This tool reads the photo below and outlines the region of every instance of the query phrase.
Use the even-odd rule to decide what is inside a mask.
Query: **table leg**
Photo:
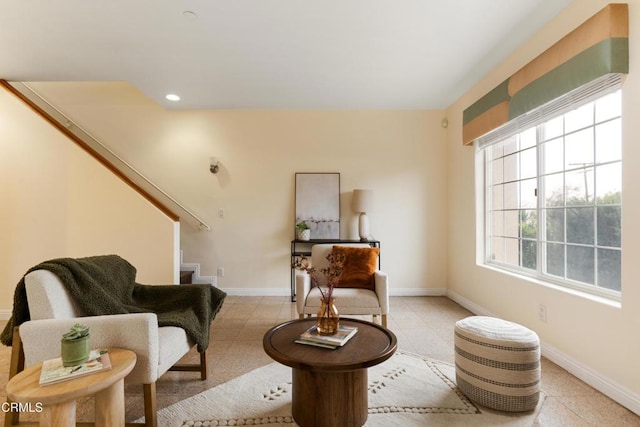
[[[53,405],[46,405],[44,406],[39,418],[39,423],[40,427],[75,427],[76,423],[76,404],[75,400]]]
[[[360,427],[366,422],[368,414],[368,379],[367,370],[363,369],[347,372],[313,372],[300,369],[293,369],[292,378],[292,411],[295,421],[302,427]]]
[[[110,386],[100,391],[95,394],[95,427],[124,427],[125,423],[124,402],[124,378]]]

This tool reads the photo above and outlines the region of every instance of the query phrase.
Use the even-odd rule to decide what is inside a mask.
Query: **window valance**
[[[508,122],[582,86],[609,74],[627,74],[629,66],[628,53],[628,4],[610,4],[604,8],[465,110],[463,114],[463,144],[470,145],[477,138],[500,127]]]

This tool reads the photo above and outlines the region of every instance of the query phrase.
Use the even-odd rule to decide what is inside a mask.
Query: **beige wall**
[[[446,132],[441,126],[443,111],[165,111],[129,85],[122,83],[37,83],[34,88],[180,202],[212,226],[212,232],[198,231],[183,223],[181,233],[184,262],[201,263],[201,275],[216,275],[217,267],[224,267],[226,276],[218,278],[218,286],[233,294],[273,294],[288,295],[290,282],[289,253],[294,224],[294,177],[296,172],[339,172],[341,176],[341,235],[346,238],[357,238],[357,215],[350,210],[351,193],[354,188],[368,188],[374,190],[375,208],[369,213],[371,234],[382,242],[382,267],[390,276],[392,291],[397,294],[443,293],[445,288],[446,234]],[[209,159],[212,155],[220,159],[220,171],[216,176],[209,173]],[[225,209],[225,218],[218,218],[218,209]]]
[[[175,224],[43,120],[7,91],[0,89],[0,246],[0,312],[4,318],[12,307],[14,287],[26,270],[44,260],[61,257],[74,257],[118,253],[138,268],[138,281],[142,283],[173,283]]]
[[[462,110],[472,103],[582,22],[606,5],[606,1],[576,0],[538,34],[515,52],[471,90],[449,108],[448,178],[449,208],[449,250],[448,287],[453,297],[480,311],[493,314],[526,325],[539,333],[544,345],[544,353],[567,367],[575,373],[608,392],[640,414],[640,373],[637,356],[640,352],[640,287],[637,279],[640,275],[640,222],[640,192],[636,190],[640,178],[640,168],[635,166],[640,160],[640,124],[635,118],[640,117],[640,104],[636,101],[640,95],[640,47],[637,37],[640,32],[640,1],[629,1],[630,23],[630,73],[623,86],[623,204],[623,299],[620,307],[488,269],[477,265],[476,235],[478,230],[475,217],[474,148],[462,146]],[[547,322],[538,321],[537,311],[540,303],[547,306]]]

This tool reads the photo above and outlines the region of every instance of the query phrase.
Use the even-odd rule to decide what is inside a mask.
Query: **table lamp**
[[[361,241],[369,241],[369,221],[366,212],[371,210],[372,206],[372,191],[370,190],[357,189],[353,191],[352,204],[352,210],[357,213],[360,213],[359,220],[359,235]]]

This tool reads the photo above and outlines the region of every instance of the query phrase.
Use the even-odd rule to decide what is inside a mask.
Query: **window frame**
[[[619,160],[599,163],[595,156],[597,141],[595,135],[597,126],[619,119],[621,127],[623,118],[621,85],[619,83],[593,93],[576,102],[565,103],[563,108],[551,108],[552,114],[540,114],[538,119],[515,126],[511,124],[512,129],[509,133],[499,128],[495,136],[483,137],[484,141],[476,141],[476,152],[479,156],[477,165],[482,165],[481,177],[483,197],[477,199],[483,206],[477,211],[482,214],[478,223],[484,232],[478,234],[483,240],[481,247],[484,252],[479,260],[484,265],[554,285],[619,302],[622,296],[622,277],[619,291],[597,285],[598,281],[598,261],[597,252],[606,245],[599,244],[597,233],[598,215],[597,191],[594,185],[592,202],[594,231],[593,243],[585,245],[594,252],[593,283],[583,282],[567,277],[568,259],[566,255],[568,246],[573,247],[576,242],[570,242],[567,236],[567,212],[571,208],[566,199],[567,184],[566,175],[571,171],[582,171],[586,174],[589,169],[593,170],[595,184],[595,171],[597,167],[609,164],[619,164],[621,168],[624,160],[621,152]],[[516,210],[518,221],[518,266],[506,262],[507,250],[505,245],[505,263],[491,258],[496,253],[492,249],[494,207],[493,202],[493,161],[500,156],[492,156],[492,150],[488,148],[497,144],[503,144],[510,138],[516,138],[533,128],[535,131],[536,169],[536,206],[530,210],[536,211],[537,221],[535,242],[536,252],[536,268],[532,269],[523,266],[522,258],[523,250],[522,242],[529,239],[523,236],[520,218],[523,208],[520,204],[520,195],[518,189]],[[543,125],[547,122],[620,90],[620,115],[600,121],[596,120],[594,107],[594,120],[590,125],[567,132],[563,125],[561,137],[563,141],[563,154],[566,149],[565,137],[590,128],[594,134],[593,144],[594,158],[590,166],[569,168],[564,157],[561,171],[555,171],[562,174],[563,202],[562,206],[564,227],[562,245],[565,254],[564,261],[564,277],[552,275],[547,271],[547,245],[550,241],[547,235],[546,212],[549,207],[545,204],[544,180],[552,173],[545,173],[544,168],[545,145],[554,138],[544,139]],[[622,178],[620,175],[620,199],[617,205],[622,213]],[[523,178],[518,167],[518,175],[513,181],[519,184],[528,178]],[[519,142],[514,153],[519,153],[532,147],[522,148]],[[619,250],[621,260],[623,247],[621,240]],[[507,220],[502,218],[502,227],[506,227]],[[507,207],[503,204],[500,210],[506,213]],[[509,237],[506,231],[501,236]],[[503,178],[500,183],[509,182]],[[501,158],[507,157],[503,152]],[[620,266],[620,276],[623,270]]]

